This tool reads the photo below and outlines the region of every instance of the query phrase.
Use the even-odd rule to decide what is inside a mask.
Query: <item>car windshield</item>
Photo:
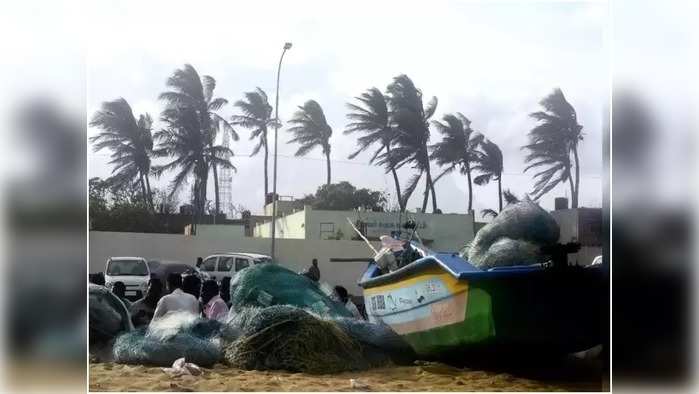
[[[255,264],[270,263],[272,262],[271,258],[267,257],[262,257],[264,258],[257,258],[254,260]]]
[[[115,260],[111,260],[107,268],[107,275],[116,276],[144,276],[148,275],[148,271],[147,266],[144,261],[140,260],[121,260],[117,259]]]

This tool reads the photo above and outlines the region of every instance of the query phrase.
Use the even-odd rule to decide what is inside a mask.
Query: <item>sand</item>
[[[359,372],[348,372],[330,375],[314,375],[273,371],[246,371],[218,365],[211,369],[204,369],[203,376],[193,377],[189,376],[173,378],[164,373],[160,368],[109,363],[91,363],[89,369],[89,391],[276,391],[481,391],[608,391],[605,375],[599,365],[581,364],[575,361],[549,365],[506,370],[458,368],[439,363],[421,362],[417,365],[385,367]],[[355,379],[357,385],[352,386],[351,379]]]

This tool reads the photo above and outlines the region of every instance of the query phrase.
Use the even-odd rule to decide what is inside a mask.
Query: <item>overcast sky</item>
[[[285,122],[302,102],[313,98],[320,103],[333,130],[331,159],[333,182],[346,180],[357,186],[394,193],[392,177],[381,168],[368,165],[369,153],[350,161],[346,158],[355,148],[355,136],[343,135],[347,102],[372,86],[383,90],[397,74],[408,74],[426,98],[437,95],[439,102],[435,119],[459,110],[472,120],[472,127],[499,145],[504,155],[503,186],[520,196],[532,189],[531,172],[523,175],[526,135],[533,125],[527,114],[537,110],[539,100],[558,86],[576,109],[585,134],[580,147],[581,174],[580,205],[600,207],[602,199],[602,129],[609,92],[608,14],[606,2],[467,2],[463,1],[425,2],[323,2],[295,0],[291,1],[221,2],[205,1],[91,2],[87,41],[87,117],[91,117],[102,102],[124,96],[137,114],[148,112],[156,119],[164,106],[157,99],[172,71],[190,62],[201,75],[212,75],[217,81],[216,96],[227,98],[232,103],[259,85],[273,101],[277,62],[285,41],[294,42],[283,63],[280,96],[280,118]],[[292,157],[298,146],[286,143],[292,137],[284,128],[280,129],[278,194],[299,197],[312,192],[325,181],[325,166],[320,149],[303,158]],[[237,172],[233,177],[233,201],[259,214],[263,207],[263,155],[248,157],[254,145],[246,129],[238,129],[241,140],[232,144]],[[466,177],[456,174],[443,178],[436,186],[438,205],[445,212],[466,212]],[[486,186],[474,186],[474,209],[497,208],[497,183]],[[109,151],[89,152],[89,176],[109,177]],[[540,201],[545,208],[553,209],[553,197],[569,195],[567,184],[555,189]],[[412,209],[421,204],[421,189],[417,190],[408,206]],[[403,185],[413,170],[406,168],[398,171]],[[165,188],[172,173],[152,183]],[[230,104],[220,111],[227,118],[236,111]],[[439,141],[440,135],[433,131],[431,142]],[[180,195],[181,202],[188,197],[188,192]],[[98,130],[88,129],[89,136]]]

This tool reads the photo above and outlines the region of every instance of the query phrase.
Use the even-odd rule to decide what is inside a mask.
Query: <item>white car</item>
[[[205,258],[200,266],[200,270],[211,278],[220,282],[225,277],[232,277],[241,270],[255,264],[272,263],[271,256],[253,253],[237,253],[216,253]]]
[[[125,297],[136,299],[141,297],[146,292],[151,274],[150,269],[145,258],[139,257],[110,257],[106,263],[105,272],[105,286],[111,290],[115,282],[123,282],[126,288]]]

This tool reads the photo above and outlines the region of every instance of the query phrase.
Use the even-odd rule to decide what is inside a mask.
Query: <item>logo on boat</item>
[[[385,310],[386,308],[385,303],[385,299],[383,295],[377,295],[372,297],[371,298],[371,304],[372,310]]]

